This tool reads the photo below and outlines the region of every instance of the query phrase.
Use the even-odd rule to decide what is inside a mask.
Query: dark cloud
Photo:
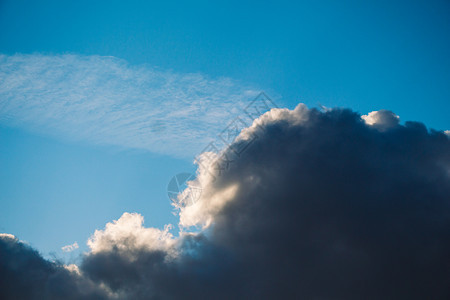
[[[234,146],[240,149],[252,139],[251,145],[220,174],[212,170],[217,179],[212,182],[205,168],[200,170],[199,179],[203,186],[201,199],[191,207],[182,208],[180,215],[183,223],[210,224],[198,233],[184,234],[178,239],[168,237],[162,233],[140,228],[138,224],[130,230],[120,230],[135,217],[129,215],[96,234],[96,240],[91,243],[92,252],[85,257],[80,267],[85,281],[104,285],[113,291],[110,297],[137,299],[450,299],[450,139],[442,132],[430,131],[422,123],[410,122],[400,126],[397,116],[386,111],[369,115],[364,118],[349,110],[335,109],[322,112],[300,106],[295,110],[275,110],[263,116],[242,134]],[[32,264],[19,265],[20,272],[32,274],[36,268],[47,275],[56,267],[35,256],[39,268]],[[13,279],[10,284],[28,286],[41,291],[22,279]],[[48,277],[37,276],[42,285],[48,284]],[[152,236],[146,244],[138,236]],[[25,252],[30,256],[38,254],[27,248]],[[9,261],[20,255],[10,254]],[[232,156],[230,147],[225,154]],[[4,262],[2,253],[2,275]]]
[[[107,299],[107,293],[95,284],[78,275],[75,270],[70,270],[57,262],[50,262],[42,258],[38,252],[22,242],[11,236],[3,235],[0,238],[0,298],[5,299]]]
[[[348,110],[335,110],[324,113],[312,110],[307,113],[307,122],[295,125],[282,119],[263,125],[264,130],[254,131],[260,136],[236,164],[216,183],[222,187],[236,181],[242,184],[239,193],[216,217],[212,235],[215,242],[235,253],[241,269],[239,274],[244,286],[244,292],[269,298],[344,299],[446,299],[450,297],[450,142],[442,133],[428,132],[424,125],[412,122],[379,131],[377,126],[367,126],[358,115]]]

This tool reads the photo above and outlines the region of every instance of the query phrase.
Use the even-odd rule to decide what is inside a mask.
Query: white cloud
[[[135,213],[129,213],[125,212],[118,220],[115,220],[111,223],[107,223],[104,230],[96,230],[87,243],[91,250],[91,253],[96,253],[104,251],[112,251],[114,248],[121,252],[127,253],[128,252],[132,253],[131,249],[160,250],[167,250],[174,244],[175,240],[169,231],[172,226],[168,225],[162,230],[155,228],[147,228],[143,227],[144,219],[142,215]]]
[[[382,131],[392,128],[398,125],[400,120],[399,116],[388,110],[380,110],[378,111],[373,111],[371,112],[367,115],[362,115],[361,117],[365,122],[366,124],[374,127]]]
[[[63,252],[71,252],[79,248],[79,246],[77,242],[72,243],[74,244],[64,246],[61,248]]]
[[[182,157],[191,157],[199,152],[243,107],[257,95],[256,91],[228,78],[212,79],[200,74],[184,74],[158,70],[146,65],[134,66],[119,58],[100,56],[63,55],[49,56],[36,54],[30,55],[17,54],[12,56],[0,55],[0,123],[23,128],[71,140],[80,140],[98,144],[140,149]]]
[[[0,239],[9,239],[16,240],[16,237],[14,235],[6,233],[0,233]]]

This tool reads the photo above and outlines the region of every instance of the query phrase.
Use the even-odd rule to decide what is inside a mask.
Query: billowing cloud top
[[[143,225],[144,220],[141,215],[134,213],[124,213],[120,219],[106,225],[105,230],[97,230],[87,242],[92,254],[116,250],[122,253],[128,253],[130,249],[144,249],[149,251],[167,249],[173,244],[173,240],[172,236],[168,231],[171,226],[167,226],[163,231],[155,228],[144,228]]]
[[[79,269],[63,268],[68,275],[59,281],[72,285],[77,292],[109,298],[130,299],[450,299],[450,139],[445,133],[429,130],[421,123],[407,122],[402,126],[393,113],[386,111],[374,112],[364,117],[345,109],[333,109],[323,112],[300,105],[294,110],[274,109],[253,122],[252,126],[244,130],[234,143],[217,156],[205,155],[199,162],[198,184],[204,188],[200,197],[194,204],[179,203],[181,233],[179,237],[170,236],[167,231],[143,227],[141,215],[128,213],[94,234],[90,241],[91,251],[85,255]],[[27,285],[31,294],[47,293],[49,298],[60,290],[48,283],[57,265],[43,261],[35,252],[11,238],[0,238],[2,274],[8,274],[15,280],[1,287],[2,293],[11,299]],[[30,256],[41,260],[33,268],[42,274],[39,284],[34,284],[36,271],[30,272],[28,264],[15,264],[27,260]],[[187,228],[198,228],[188,233]]]
[[[390,128],[396,127],[399,123],[399,116],[396,115],[390,111],[386,110],[381,110],[379,111],[373,111],[371,112],[367,115],[363,115],[362,118],[368,125],[378,128],[380,130],[386,130]]]

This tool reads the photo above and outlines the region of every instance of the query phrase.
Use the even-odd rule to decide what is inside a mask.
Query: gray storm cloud
[[[388,111],[373,112],[363,117],[348,109],[333,109],[323,112],[300,105],[294,110],[274,109],[255,120],[252,126],[242,131],[235,142],[212,161],[200,161],[197,179],[203,188],[201,196],[193,205],[178,205],[181,232],[178,238],[163,230],[143,227],[142,215],[128,213],[95,233],[89,241],[91,251],[85,255],[79,267],[64,267],[45,261],[33,250],[8,236],[0,237],[1,290],[5,299],[12,299],[26,287],[28,294],[37,298],[45,291],[48,298],[57,298],[62,286],[72,286],[73,295],[124,299],[450,299],[450,139],[445,133],[427,129],[423,124],[416,122],[399,123],[398,116]],[[48,278],[64,272],[57,286]],[[227,168],[219,167],[226,157]]]

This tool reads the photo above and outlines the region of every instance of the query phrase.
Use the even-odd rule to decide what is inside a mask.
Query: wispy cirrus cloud
[[[213,79],[201,74],[185,74],[159,70],[146,65],[133,66],[119,58],[102,56],[18,54],[12,56],[0,55],[0,124],[23,128],[70,140],[84,141],[104,145],[114,145],[126,148],[140,149],[182,157],[190,157],[199,152],[246,103],[256,95],[256,91],[238,82],[228,78]]]

